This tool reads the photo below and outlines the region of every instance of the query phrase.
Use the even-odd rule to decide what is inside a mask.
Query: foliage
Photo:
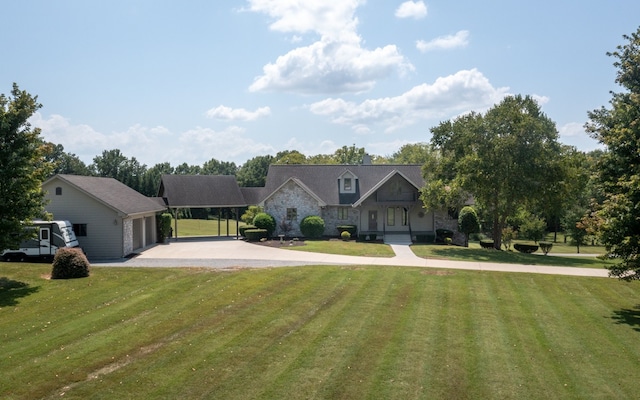
[[[239,186],[244,187],[262,187],[265,185],[267,173],[270,165],[276,160],[271,154],[266,156],[257,156],[244,163],[238,170],[236,176]]]
[[[607,248],[609,256],[620,258],[623,263],[610,269],[610,275],[627,280],[640,280],[640,202],[640,27],[635,33],[622,36],[627,42],[608,55],[617,59],[613,65],[618,68],[616,83],[623,87],[623,92],[613,93],[610,101],[611,109],[602,108],[588,113],[590,120],[586,127],[593,137],[606,146],[607,150],[597,162],[597,180],[602,192],[606,194],[599,214],[603,221],[600,231],[600,238]]]
[[[422,234],[417,234],[416,237],[416,242],[421,243],[431,243],[435,242],[436,237],[436,233],[424,233]]]
[[[300,223],[300,229],[303,236],[311,238],[319,238],[324,234],[325,226],[325,222],[321,217],[312,215],[304,217]]]
[[[344,231],[342,231],[340,235],[342,240],[349,241],[351,237],[351,235],[348,230],[347,232],[346,230]]]
[[[454,235],[454,231],[447,229],[440,228],[436,229],[436,241],[443,243],[445,242],[447,238],[452,239]]]
[[[244,223],[248,224],[252,223],[256,215],[260,213],[264,212],[263,208],[259,206],[249,206],[247,209],[240,218]]]
[[[249,241],[259,241],[266,238],[270,236],[268,231],[265,229],[261,229],[257,228],[259,229],[246,229],[244,232],[244,237]]]
[[[44,217],[43,201],[44,195],[41,187],[42,181],[50,175],[53,165],[45,159],[52,152],[52,147],[43,142],[38,128],[31,129],[28,119],[42,106],[37,101],[37,97],[19,89],[18,85],[14,83],[10,96],[0,95],[0,249],[15,248],[20,242],[29,235],[26,231],[22,229],[24,223],[36,218]]]
[[[201,169],[201,175],[235,175],[239,169],[234,162],[220,161],[214,158],[204,163]]]
[[[480,224],[478,216],[476,211],[473,207],[469,206],[465,206],[460,210],[458,220],[458,230],[465,234],[465,247],[468,247],[469,237],[470,234],[480,232]]]
[[[550,252],[553,247],[553,243],[551,242],[546,242],[540,241],[542,242],[539,242],[540,249],[543,251],[544,255],[546,255]]]
[[[244,225],[239,227],[239,234],[242,236],[246,236],[245,233],[246,230],[253,229],[257,229],[257,227],[253,225]]]
[[[58,249],[54,257],[52,265],[51,279],[69,279],[80,278],[89,276],[90,264],[82,250],[79,248],[70,248],[65,247]]]
[[[586,239],[588,235],[587,226],[583,222],[583,218],[585,218],[585,213],[582,209],[576,208],[572,208],[566,215],[564,220],[565,232],[567,235],[571,237],[571,243],[577,247],[577,253],[580,253],[580,247],[586,244]]]
[[[497,250],[501,247],[501,232],[508,217],[512,216],[519,207],[534,208],[546,200],[548,189],[565,178],[566,173],[561,166],[562,149],[558,141],[558,135],[554,122],[543,113],[535,100],[528,96],[518,96],[508,96],[484,114],[472,113],[460,117],[452,121],[446,121],[431,129],[433,152],[423,169],[426,184],[421,197],[427,208],[459,206],[471,195],[489,216],[489,221]]]
[[[92,172],[90,168],[74,154],[64,152],[64,147],[60,144],[47,143],[52,149],[50,154],[46,155],[46,160],[52,164],[53,168],[50,175],[63,174],[80,175],[87,176],[91,176]]]
[[[165,239],[169,237],[171,229],[172,217],[171,213],[163,213],[157,216],[158,237],[158,241],[161,243],[165,241]]]
[[[267,237],[270,237],[276,229],[276,222],[274,217],[269,214],[264,212],[259,212],[261,213],[257,213],[253,220],[253,225],[260,229],[264,229],[267,233]]]
[[[417,143],[413,144],[405,144],[396,152],[390,157],[389,162],[395,164],[418,164],[422,165],[426,163],[431,152],[431,146],[427,143]]]
[[[337,164],[344,164],[355,165],[362,164],[364,157],[366,153],[364,148],[359,148],[354,145],[348,147],[346,145],[341,148],[336,150],[333,156]]]
[[[521,238],[532,240],[536,243],[540,240],[545,237],[546,234],[547,224],[545,220],[534,215],[531,215],[521,224],[519,233]]]
[[[301,164],[307,164],[306,156],[300,152],[296,150],[287,150],[276,153],[274,164],[286,164],[290,165]]]
[[[533,245],[520,243],[516,243],[513,245],[514,249],[520,252],[529,254],[533,253],[539,249],[539,245]]]
[[[502,239],[502,243],[505,249],[506,250],[510,250],[512,242],[516,239],[517,235],[517,233],[511,226],[507,226],[502,229],[501,235]]]
[[[351,236],[356,236],[357,234],[357,226],[355,225],[339,225],[338,227],[337,225],[337,229],[340,234],[345,231],[349,232]]]

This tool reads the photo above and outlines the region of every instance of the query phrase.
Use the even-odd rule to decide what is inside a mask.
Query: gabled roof
[[[165,198],[169,207],[193,208],[220,207],[243,207],[248,205],[240,189],[234,176],[228,175],[162,175],[158,196]]]
[[[317,201],[319,205],[323,207],[327,205],[326,203],[303,182],[299,178],[292,177],[283,183],[266,197],[262,198],[261,203],[267,200],[277,192],[284,186],[289,182],[292,182],[303,189],[304,191]]]
[[[401,172],[395,169],[393,171],[389,172],[389,174],[381,180],[375,185],[366,192],[355,202],[353,204],[354,208],[358,206],[369,197],[374,194],[376,190],[377,190],[390,180],[393,176],[399,175],[419,190],[422,186],[418,186],[413,182],[406,176]]]
[[[345,204],[346,197],[340,195],[338,179],[347,170],[357,176],[357,192],[363,194],[360,198],[366,197],[394,175],[399,174],[415,187],[419,189],[423,187],[425,182],[421,170],[421,165],[407,165],[370,164],[362,165],[270,165],[263,193],[265,197],[270,196],[287,181],[292,178],[296,178],[305,184],[308,189],[315,194],[327,205],[336,205]],[[354,196],[348,200],[358,201]]]
[[[108,207],[113,209],[123,216],[130,216],[143,213],[158,212],[167,208],[151,198],[145,196],[113,178],[72,175],[58,174],[43,183],[43,186],[57,180],[63,181]]]

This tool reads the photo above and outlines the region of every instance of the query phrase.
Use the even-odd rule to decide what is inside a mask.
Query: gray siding
[[[73,224],[87,224],[87,236],[77,237],[80,244],[91,259],[101,259],[125,256],[123,245],[123,232],[122,219],[115,211],[75,188],[65,182],[55,179],[42,187],[47,192],[45,197],[46,201],[45,209],[52,214],[55,220],[68,220]],[[62,188],[62,195],[56,195],[56,187]]]

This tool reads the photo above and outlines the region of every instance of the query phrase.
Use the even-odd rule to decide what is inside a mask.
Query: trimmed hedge
[[[239,234],[244,237],[245,235],[245,231],[251,229],[256,229],[258,228],[254,225],[244,225],[239,227]]]
[[[493,249],[494,247],[494,241],[490,239],[484,239],[480,241],[480,245],[482,248]]]
[[[352,236],[356,236],[357,234],[357,226],[355,225],[340,225],[336,227],[340,235],[344,232],[346,231],[347,232]]]
[[[436,233],[425,233],[423,234],[417,234],[416,237],[416,242],[419,243],[431,243],[435,242],[436,237]]]
[[[79,248],[59,248],[56,253],[53,260],[52,267],[51,279],[70,279],[88,277],[89,275],[90,264],[82,250]]]
[[[267,230],[263,229],[248,229],[244,231],[245,235],[245,238],[249,241],[259,241],[264,238],[267,238],[267,234],[268,234]]]
[[[539,245],[533,245],[527,244],[517,243],[512,246],[517,250],[517,251],[528,254],[533,253],[539,249]]]
[[[325,226],[324,220],[318,216],[305,216],[300,223],[300,229],[303,236],[311,238],[320,238],[324,234]]]
[[[448,238],[453,239],[454,233],[452,230],[439,228],[441,229],[436,229],[436,240],[439,242],[446,242],[447,237]]]

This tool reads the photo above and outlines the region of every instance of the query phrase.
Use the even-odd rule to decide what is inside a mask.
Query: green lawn
[[[359,256],[384,257],[393,257],[395,254],[390,246],[382,243],[349,241],[337,240],[326,240],[305,240],[303,246],[295,246],[289,247],[285,245],[281,248],[292,250],[315,252],[320,253]]]
[[[420,399],[540,399],[637,398],[640,382],[634,377],[640,366],[640,285],[611,279],[387,267],[301,267],[219,272],[205,269],[94,268],[90,278],[66,281],[45,280],[49,265],[0,263],[0,397],[7,399],[57,398],[74,399],[255,399]]]
[[[227,227],[227,220],[222,218],[219,225],[217,219],[210,220],[190,219],[178,219],[178,237],[191,236],[219,236],[217,235],[225,236],[230,235],[235,236],[237,231],[236,226],[236,220],[228,220],[228,230]],[[175,220],[172,220],[172,228],[175,229]],[[244,222],[240,222],[238,225],[243,226]]]

